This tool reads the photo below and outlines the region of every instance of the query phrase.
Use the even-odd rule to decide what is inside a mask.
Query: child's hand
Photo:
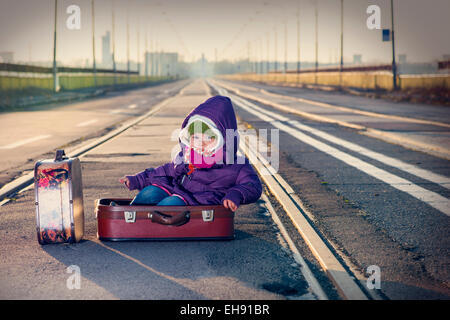
[[[128,178],[126,177],[124,177],[120,179],[119,180],[120,183],[125,184],[125,185],[128,189],[130,186],[129,187],[130,182]]]
[[[237,210],[237,207],[235,203],[228,199],[225,199],[223,202],[224,207],[227,208],[231,209],[233,212]]]

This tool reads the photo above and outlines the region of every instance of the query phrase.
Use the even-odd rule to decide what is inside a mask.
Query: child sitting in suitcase
[[[221,204],[234,211],[242,204],[256,202],[261,195],[262,187],[260,180],[250,164],[247,158],[241,158],[237,156],[239,141],[236,118],[230,98],[222,96],[216,96],[209,99],[190,112],[183,122],[179,138],[181,150],[174,160],[159,167],[147,169],[135,175],[122,177],[119,181],[124,184],[131,190],[140,190],[130,205],[210,205]]]

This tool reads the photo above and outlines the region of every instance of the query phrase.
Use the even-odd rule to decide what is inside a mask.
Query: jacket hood
[[[192,110],[184,120],[181,127],[182,131],[186,127],[189,122],[189,119],[195,115],[198,115],[210,119],[215,125],[218,131],[222,134],[223,140],[223,163],[235,163],[237,156],[237,152],[239,145],[239,134],[237,130],[237,124],[236,117],[230,98],[218,95],[210,98]],[[185,145],[180,139],[181,150],[182,148],[181,154],[183,152]]]

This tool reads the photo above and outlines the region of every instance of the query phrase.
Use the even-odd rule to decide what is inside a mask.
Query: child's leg
[[[168,193],[162,189],[156,186],[150,185],[141,190],[136,196],[130,204],[131,205],[153,205],[158,203],[165,198],[168,197]]]
[[[179,197],[174,195],[166,197],[159,202],[158,203],[157,205],[160,206],[182,206],[186,205],[185,201]]]

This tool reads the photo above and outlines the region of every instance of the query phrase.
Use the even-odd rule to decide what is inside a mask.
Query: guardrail
[[[106,69],[96,69],[88,68],[58,67],[57,77],[58,89],[63,92],[55,94],[53,91],[53,68],[49,67],[6,63],[0,63],[0,109],[7,110],[14,106],[21,106],[45,102],[47,100],[50,102],[59,101],[59,97],[63,101],[75,99],[77,90],[99,91],[96,89],[125,88],[154,84],[179,79],[175,76],[147,76],[139,75],[137,71],[130,71]],[[81,98],[86,96],[86,92],[80,96]],[[70,95],[64,95],[64,93],[70,93]]]
[[[15,72],[35,73],[48,74],[53,74],[53,68],[51,67],[36,66],[30,65],[26,65],[7,63],[0,63],[0,71]],[[86,68],[64,67],[62,66],[57,68],[57,73],[94,73],[94,68]],[[110,73],[123,74],[138,75],[138,71],[130,71],[130,72],[122,70],[104,69],[96,69],[95,72],[98,73]]]
[[[313,85],[354,88],[369,90],[393,90],[392,73],[384,71],[370,72],[361,72],[347,71],[345,72],[322,72],[282,73],[250,74],[235,74],[218,76],[221,78],[231,80],[258,82],[270,84],[292,86],[309,85]],[[450,90],[450,74],[425,74],[423,75],[401,75],[397,76],[397,82],[400,89],[427,89],[440,88]]]

